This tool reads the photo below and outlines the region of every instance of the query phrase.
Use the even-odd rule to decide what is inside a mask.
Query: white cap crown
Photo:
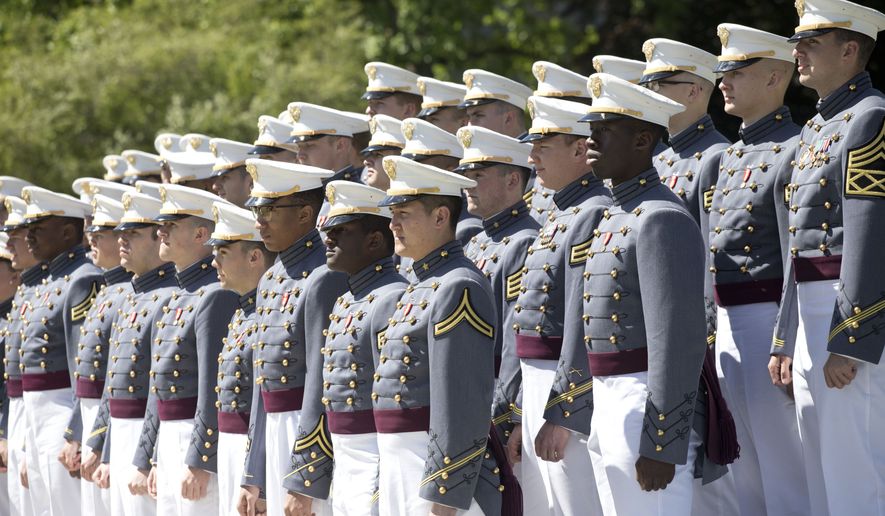
[[[195,151],[182,151],[184,152],[170,153],[165,157],[171,173],[170,180],[173,184],[178,184],[183,182],[207,179],[211,177],[216,157],[209,152]]]
[[[159,198],[136,192],[128,192],[123,195],[121,202],[125,211],[120,219],[120,223],[155,224],[155,219],[159,216],[163,203]],[[159,197],[159,185],[158,185],[157,193]]]
[[[567,69],[557,64],[545,61],[538,61],[532,64],[532,72],[538,83],[537,89],[534,92],[534,96],[557,97],[588,97],[585,87],[587,77]]]
[[[528,168],[528,158],[531,151],[531,146],[513,138],[482,127],[474,126],[465,126],[458,130],[457,137],[463,149],[463,157],[460,161],[461,166],[477,163],[497,163],[513,165]]]
[[[369,128],[371,132],[371,138],[367,147],[390,147],[403,148],[405,144],[405,140],[402,131],[402,121],[387,115],[379,114],[371,118],[369,122]]]
[[[787,38],[753,28],[724,22],[717,27],[717,35],[720,40],[722,47],[721,53],[717,58],[720,63],[724,62],[735,61],[741,62],[758,58],[770,58],[794,63],[792,52],[794,46],[788,42]]]
[[[102,160],[102,164],[105,169],[104,179],[112,181],[122,179],[127,168],[127,163],[124,157],[120,155],[106,155]]]
[[[159,188],[162,204],[160,215],[179,215],[192,216],[212,221],[212,205],[216,202],[228,202],[215,195],[206,191],[177,184],[164,184]]]
[[[402,155],[441,156],[448,156],[460,159],[463,155],[463,150],[456,136],[426,121],[416,118],[408,118],[402,122],[402,133],[405,140],[405,145],[401,153]]]
[[[532,125],[528,132],[531,135],[568,134],[586,136],[590,134],[589,124],[578,122],[588,111],[588,105],[576,102],[553,98],[532,96],[528,101],[529,112],[532,117]]]
[[[293,121],[293,128],[290,132],[290,136],[301,137],[308,137],[328,135],[351,137],[356,134],[368,131],[368,117],[364,115],[341,111],[323,106],[302,102],[293,102],[288,105],[288,111]]]
[[[593,58],[592,63],[596,73],[607,73],[615,76],[632,83],[638,83],[646,67],[646,62],[609,55],[598,55]]]
[[[263,240],[255,226],[256,220],[251,211],[236,206],[227,202],[215,202],[212,206],[212,213],[215,227],[210,239],[216,241],[251,241],[258,242]],[[210,242],[217,245],[221,242]]]
[[[363,67],[368,79],[366,93],[394,93],[398,92],[419,95],[417,84],[418,74],[397,66],[381,62],[369,62]]]
[[[462,106],[474,104],[488,100],[501,100],[524,110],[527,98],[532,95],[532,90],[526,86],[508,78],[480,69],[469,69],[464,72],[462,77],[467,89]]]
[[[22,189],[22,198],[28,203],[26,211],[25,218],[30,220],[54,216],[78,218],[84,219],[91,215],[92,209],[91,205],[69,195],[59,193],[35,186],[29,186]]]
[[[123,205],[120,201],[104,195],[96,194],[91,202],[93,209],[91,226],[112,229],[119,224],[125,211]]]
[[[654,74],[686,72],[690,73],[714,83],[717,79],[714,72],[717,62],[716,56],[699,48],[673,40],[662,38],[654,38],[644,42],[642,49],[647,61],[643,76],[650,76]]]
[[[279,198],[299,192],[323,188],[323,180],[333,176],[335,172],[325,169],[306,165],[251,158],[246,161],[247,169],[253,180],[253,187],[249,195],[254,198]]]
[[[462,189],[476,187],[476,182],[462,175],[424,164],[399,156],[388,156],[383,159],[383,169],[390,179],[390,186],[386,193],[388,197],[427,195],[437,195],[461,197]]]
[[[377,206],[387,194],[383,191],[366,185],[349,181],[339,181],[331,181],[326,186],[326,197],[330,205],[330,209],[327,215],[327,220],[337,216],[361,214],[373,215],[388,218],[392,216],[389,208]]]
[[[421,77],[417,79],[418,92],[422,95],[422,100],[421,109],[427,109],[457,106],[465,96],[467,89],[464,85],[456,83],[443,81],[428,77]]]
[[[646,88],[631,83],[609,74],[599,73],[591,76],[589,82],[589,89],[593,97],[593,105],[587,107],[587,113],[598,116],[604,120],[609,114],[617,116],[627,116],[659,125],[668,128],[670,117],[684,110],[684,106]]]
[[[252,145],[222,138],[213,138],[209,144],[209,148],[216,160],[213,166],[213,171],[218,171],[229,170],[244,165],[249,156]]]
[[[885,14],[875,9],[844,0],[796,0],[795,5],[800,19],[793,38],[804,32],[817,30],[839,28],[861,33],[876,40],[879,32],[885,29]]]
[[[181,135],[174,133],[160,133],[155,137],[154,146],[157,152],[161,157],[171,152],[179,152],[180,148],[180,141],[182,137]]]

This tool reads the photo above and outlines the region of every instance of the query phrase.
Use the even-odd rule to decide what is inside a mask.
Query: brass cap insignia
[[[167,136],[161,140],[161,144],[164,148],[169,149],[170,149],[172,145],[172,138]]]
[[[536,117],[536,108],[535,103],[532,99],[527,102],[527,110],[530,118],[533,119]]]
[[[424,80],[422,79],[418,79],[417,82],[417,87],[419,92],[422,96],[426,95],[426,85]]]
[[[730,33],[727,28],[723,27],[718,27],[717,33],[723,48],[727,47]]]
[[[260,133],[266,132],[265,131],[267,127],[267,123],[266,120],[260,120],[257,125],[257,129],[258,128]]]
[[[800,18],[804,16],[805,10],[805,0],[796,0],[794,5]]]
[[[219,211],[217,206],[213,205],[212,211],[213,219],[216,224],[219,222]]]
[[[31,199],[30,191],[24,190],[22,193],[21,197],[25,202],[30,204],[31,203]]]
[[[646,61],[651,61],[653,57],[655,46],[651,41],[646,41],[643,45],[642,50],[646,58]]]
[[[383,160],[383,167],[385,172],[392,181],[396,179],[396,163],[392,160]]]
[[[369,126],[371,134],[375,134],[378,130],[378,123],[377,121],[374,117],[369,120]]]
[[[164,187],[160,187],[159,189],[159,193],[161,201],[165,203],[166,201],[167,196],[166,194],[166,190]]]
[[[201,145],[203,140],[199,137],[191,137],[189,140],[189,144],[194,150],[198,149]]]
[[[253,181],[257,181],[257,167],[253,164],[247,164],[246,169],[247,173],[252,177]]]
[[[217,157],[218,156],[217,149],[217,145],[214,143],[210,143],[209,147],[210,151],[213,155]]]
[[[132,200],[130,195],[127,193],[123,195],[122,199],[122,203],[125,210],[129,210],[131,207]]]
[[[468,89],[474,88],[473,87],[474,79],[475,79],[473,74],[471,73],[465,72],[462,77],[463,82],[464,82]]]
[[[326,187],[326,196],[330,204],[334,204],[335,202],[335,190],[334,186],[330,185]]]
[[[457,136],[462,146],[466,148],[470,147],[472,140],[472,132],[467,128],[465,127],[458,130]]]
[[[136,160],[135,156],[131,155],[125,157],[126,160],[129,164],[134,165]]]
[[[594,98],[600,98],[602,91],[602,80],[598,77],[591,77],[589,84],[589,89]]]
[[[4,205],[7,211],[9,212],[13,211],[13,205],[11,199],[7,198],[4,201]]]
[[[365,70],[367,75],[370,80],[375,80],[377,75],[377,70],[375,66],[367,66]]]
[[[402,133],[407,140],[411,140],[414,134],[415,126],[414,122],[406,122],[402,124]]]
[[[546,74],[546,67],[542,64],[536,62],[533,66],[532,72],[537,79],[542,82],[545,80]]]
[[[118,166],[118,160],[115,158],[111,158],[113,159],[108,160],[108,166],[112,169],[116,169]]]
[[[293,106],[293,107],[289,109],[289,113],[293,120],[293,122],[299,122],[301,113],[301,108],[298,106]]]
[[[597,73],[603,73],[603,69],[602,65],[601,60],[596,57],[594,57],[592,61],[592,65],[594,69]]]

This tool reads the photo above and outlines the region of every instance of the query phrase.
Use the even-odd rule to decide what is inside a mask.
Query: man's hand
[[[195,501],[202,499],[207,495],[207,489],[211,474],[210,472],[202,469],[188,466],[181,483],[181,494],[184,499]]]
[[[430,516],[455,516],[458,509],[437,503],[434,503],[431,509]]]
[[[563,427],[548,422],[544,422],[536,438],[534,443],[536,455],[543,460],[551,462],[558,462],[564,458],[564,450],[570,436],[570,431]]]
[[[313,499],[303,494],[288,491],[284,503],[284,512],[285,516],[312,516],[315,514],[311,511]]]
[[[769,362],[768,369],[773,384],[780,387],[786,387],[792,383],[792,358],[785,355],[772,355]]]
[[[109,464],[99,464],[96,468],[91,480],[101,489],[108,489],[110,486],[109,478],[110,480],[110,471]],[[86,478],[85,476],[82,478]]]
[[[8,469],[8,443],[6,439],[0,439],[0,472],[6,472]]]
[[[836,388],[841,389],[849,385],[853,380],[857,374],[858,362],[853,359],[843,356],[831,353],[824,366],[823,371],[826,383],[829,388]]]
[[[81,451],[81,464],[80,468],[81,478],[89,482],[93,482],[93,477],[98,467],[101,463],[101,457],[94,450],[87,453],[85,460],[82,460],[83,457]]]
[[[266,513],[266,501],[259,498],[259,488],[256,486],[246,486],[241,488],[237,504],[237,509],[240,516],[260,516]]]
[[[80,465],[80,443],[76,441],[67,441],[64,445],[58,456],[58,459],[70,473],[76,471],[79,475]]]
[[[675,465],[640,456],[635,465],[637,476],[637,480],[642,490],[647,491],[663,490],[673,479],[675,475]]]
[[[147,478],[147,492],[152,498],[156,500],[158,495],[157,486],[157,466],[152,466]]]
[[[507,442],[507,458],[511,465],[511,466],[521,461],[522,443],[522,433],[521,424],[516,424],[511,431],[510,435]]]
[[[26,489],[30,488],[29,487],[28,473],[27,462],[23,461],[20,468],[20,482],[22,486]]]
[[[133,496],[147,495],[148,493],[147,482],[149,471],[146,470],[138,469],[133,476],[128,485],[130,492]]]

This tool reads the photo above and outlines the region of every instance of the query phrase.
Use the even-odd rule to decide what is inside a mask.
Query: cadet
[[[461,189],[474,187],[476,183],[462,176],[396,156],[384,158],[384,167],[392,182],[380,206],[391,206],[395,252],[414,260],[415,280],[409,285],[392,314],[377,347],[377,369],[372,388],[374,415],[380,458],[379,491],[381,515],[429,514],[501,514],[503,493],[508,500],[503,512],[507,514],[518,501],[519,492],[497,439],[489,443],[489,414],[494,388],[494,298],[488,281],[464,255],[461,244],[455,239],[455,226],[461,206]]]
[[[170,171],[170,183],[207,192],[212,191],[215,180],[212,176],[216,158],[211,152],[193,151],[182,151],[167,154],[165,161]]]
[[[123,182],[125,178],[125,173],[128,167],[128,162],[122,155],[106,155],[102,160],[102,164],[105,169],[104,180],[114,182]]]
[[[165,160],[166,156],[173,152],[178,152],[181,135],[173,133],[160,133],[155,137],[154,146],[158,154],[161,158],[161,166],[160,183],[170,183],[170,173],[168,164]]]
[[[534,116],[532,130],[524,139],[533,143],[529,159],[542,183],[554,190],[555,210],[548,213],[544,226],[528,249],[524,267],[507,277],[508,291],[518,292],[511,327],[522,374],[521,389],[513,408],[515,427],[507,443],[512,461],[520,460],[525,514],[600,514],[592,465],[585,451],[592,413],[592,382],[586,362],[586,353],[577,346],[582,336],[582,321],[579,303],[585,252],[603,212],[611,203],[610,194],[586,163],[586,137],[589,133],[586,125],[577,122],[586,112],[586,105],[552,98],[533,97],[531,103]],[[559,361],[568,365],[561,376],[555,375]]]
[[[153,341],[148,404],[142,436],[150,434],[152,425],[159,419],[150,484],[155,485],[158,514],[198,514],[202,511],[218,512],[218,485],[215,476],[217,464],[217,415],[214,388],[216,384],[217,357],[227,332],[227,324],[238,304],[238,295],[220,288],[217,275],[211,266],[211,247],[205,246],[214,227],[212,204],[222,199],[205,191],[173,184],[161,186],[160,192],[163,203],[158,217],[159,257],[175,264],[179,288],[172,292],[170,301],[163,308],[152,334]],[[174,181],[178,170],[177,163],[169,159]]]
[[[360,97],[368,102],[365,113],[371,117],[380,114],[390,116],[399,120],[417,116],[421,109],[422,95],[418,89],[418,75],[402,68],[382,62],[369,62],[363,67],[369,81],[364,94]]]
[[[212,188],[213,192],[220,197],[233,204],[242,208],[249,196],[252,184],[251,176],[245,171],[245,160],[250,157],[249,153],[253,146],[243,143],[214,137],[210,142],[210,149],[216,159],[211,176],[215,178]]]
[[[590,122],[587,159],[597,177],[611,179],[613,206],[606,211],[587,248],[583,303],[586,348],[593,377],[594,423],[589,448],[597,478],[607,479],[598,486],[605,514],[690,514],[692,502],[694,460],[699,438],[692,428],[701,366],[704,357],[703,242],[697,224],[679,197],[661,182],[652,162],[654,148],[671,119],[683,106],[667,98],[607,74],[594,74],[589,81],[594,103],[583,120]]]
[[[806,514],[810,511],[793,401],[785,390],[773,388],[767,373],[768,350],[758,346],[773,332],[783,281],[783,250],[787,244],[787,211],[783,195],[791,170],[790,163],[800,131],[783,102],[794,68],[791,47],[783,37],[739,25],[721,24],[717,30],[723,47],[715,72],[723,74],[719,87],[724,97],[726,113],[741,118],[740,139],[722,154],[719,177],[711,200],[708,266],[714,285],[714,298],[718,308],[716,355],[719,380],[735,420],[741,458],[731,466],[741,514]]]
[[[27,244],[36,259],[48,262],[49,274],[35,292],[28,311],[22,316],[21,364],[23,396],[29,429],[26,442],[29,490],[34,513],[77,514],[80,508],[80,481],[69,475],[65,467],[56,460],[64,442],[61,438],[71,417],[73,406],[72,374],[75,369],[74,358],[80,328],[103,280],[100,269],[89,262],[83,243],[83,219],[92,212],[89,205],[69,196],[32,186],[23,189],[22,196],[28,204],[25,217],[28,222]]]
[[[391,155],[399,155],[405,144],[405,138],[402,131],[402,121],[386,115],[375,115],[369,120],[369,125],[372,136],[367,147],[361,150],[365,172],[365,184],[377,189],[386,190],[389,185],[389,179],[383,170],[382,165],[383,157]]]
[[[796,3],[800,20],[790,41],[797,43],[792,55],[797,59],[800,83],[818,93],[817,113],[801,131],[788,190],[791,270],[787,272],[778,329],[771,353],[793,357],[794,392],[813,512],[872,514],[882,511],[881,494],[885,488],[882,475],[883,442],[869,437],[884,425],[880,411],[885,385],[885,371],[879,366],[882,344],[877,324],[883,287],[874,270],[882,260],[880,227],[871,222],[881,219],[883,187],[877,180],[883,175],[882,162],[875,159],[882,146],[885,97],[872,87],[869,74],[864,70],[875,47],[876,34],[885,28],[885,15],[872,9],[842,0],[821,0]],[[778,383],[789,380],[789,359],[769,364]],[[799,323],[793,348],[793,335],[783,329],[794,329]]]
[[[594,70],[598,73],[607,73],[637,85],[642,76],[646,66],[645,62],[608,55],[598,55],[593,57],[592,62]]]
[[[13,301],[20,282],[20,274],[12,266],[13,256],[7,248],[8,234],[0,232],[0,301],[0,314],[4,318],[0,325],[0,339],[6,339],[7,326],[13,307]],[[8,482],[6,466],[7,466],[9,450],[7,446],[7,435],[5,429],[0,428],[0,459],[4,470],[0,475],[0,486],[6,486]],[[6,382],[4,381],[0,387],[0,424],[7,424],[9,404],[6,392]],[[6,489],[0,489],[0,507],[10,508],[10,492]],[[5,369],[0,369],[5,373]]]
[[[321,397],[322,358],[320,353],[323,337],[335,300],[347,290],[346,275],[329,271],[325,264],[325,251],[316,227],[316,219],[323,202],[323,182],[334,174],[330,171],[310,166],[249,159],[246,166],[253,179],[253,188],[247,204],[256,216],[256,225],[267,249],[279,253],[277,261],[258,283],[257,312],[258,333],[251,336],[255,380],[249,434],[250,447],[246,457],[239,508],[243,512],[254,507],[260,487],[266,494],[268,514],[282,514],[285,495],[283,482],[291,467],[291,456],[297,434],[325,435]],[[332,458],[324,453],[317,456],[317,470]],[[329,508],[317,502],[313,509],[318,515]],[[310,421],[302,417],[302,412],[310,415]]]
[[[291,135],[293,121],[287,109],[280,113],[278,117],[263,115],[259,117],[258,125],[259,133],[253,147],[248,153],[250,157],[290,163],[296,163],[298,158],[297,148],[291,147],[287,142]]]
[[[104,391],[105,376],[111,332],[118,322],[118,314],[131,291],[131,274],[120,266],[119,244],[113,230],[119,223],[124,211],[122,203],[104,194],[118,194],[121,198],[126,189],[133,190],[130,186],[111,190],[108,186],[91,184],[90,190],[103,192],[93,195],[93,216],[87,231],[92,263],[103,270],[103,281],[81,327],[76,351],[74,376],[75,386],[74,410],[65,437],[68,441],[63,452],[68,457],[60,457],[71,472],[85,471],[86,475],[81,476],[81,509],[83,514],[110,514],[110,492],[93,483],[92,474],[100,462],[102,448],[88,449],[88,445],[81,448],[84,439],[93,437],[91,429],[100,421],[99,428],[107,428],[106,414],[100,416],[100,400]]]
[[[466,112],[458,107],[466,93],[467,89],[463,84],[443,81],[428,77],[418,77],[417,82],[418,91],[422,96],[421,110],[416,117],[452,134],[456,133],[459,128],[467,124],[467,117]]]
[[[110,336],[110,350],[102,404],[107,405],[108,421],[104,434],[101,426],[92,428],[93,437],[86,444],[96,450],[101,448],[102,464],[93,476],[97,484],[107,487],[109,477],[116,479],[110,484],[111,514],[127,516],[156,513],[156,502],[147,493],[147,476],[151,467],[157,428],[151,417],[148,438],[142,438],[149,388],[149,374],[152,345],[151,335],[173,291],[178,288],[174,265],[159,258],[160,242],[156,232],[157,224],[154,219],[160,215],[161,200],[141,193],[129,192],[123,195],[124,212],[117,227],[121,266],[132,274],[132,293],[128,294]],[[138,182],[135,187],[141,191],[149,191],[144,185],[149,183]]]
[[[389,226],[390,210],[376,206],[385,195],[383,191],[346,181],[328,183],[326,190],[332,208],[323,229],[326,235],[327,264],[330,269],[347,273],[350,290],[339,297],[331,314],[328,329],[324,331],[322,400],[331,441],[323,441],[320,435],[301,436],[292,458],[292,473],[285,482],[291,493],[288,505],[294,508],[300,503],[302,512],[311,513],[312,498],[326,498],[331,480],[333,510],[338,514],[378,514],[378,443],[372,407],[372,384],[375,371],[373,352],[389,324],[388,320],[408,283],[396,271],[392,261],[393,239]],[[321,449],[330,444],[334,450],[334,468],[331,460],[317,466],[311,457],[325,455]]]
[[[215,228],[207,245],[213,246],[215,256],[213,264],[217,271],[221,287],[239,294],[239,305],[228,325],[227,335],[223,340],[224,347],[218,356],[217,399],[215,403],[218,421],[218,466],[219,516],[228,516],[236,514],[247,444],[247,437],[252,398],[253,378],[251,336],[257,332],[256,311],[256,288],[263,274],[274,262],[275,254],[267,251],[255,226],[255,219],[251,212],[222,202],[216,202],[213,206]]]
[[[145,152],[138,150],[126,150],[121,153],[126,165],[122,182],[125,184],[133,185],[138,181],[143,181],[160,182],[164,164],[163,159],[158,155]]]
[[[470,259],[491,283],[497,309],[495,328],[510,328],[514,303],[519,289],[508,288],[507,278],[519,274],[526,257],[526,250],[538,234],[539,226],[531,216],[523,196],[530,173],[528,158],[531,146],[481,127],[463,127],[458,132],[458,138],[464,150],[464,157],[456,170],[476,182],[476,187],[465,189],[468,211],[482,219],[484,229],[470,240],[464,250],[465,256]],[[511,416],[521,380],[520,368],[512,332],[501,330],[495,336],[495,373],[497,378],[492,409],[492,418],[501,442],[505,444],[513,427]]]

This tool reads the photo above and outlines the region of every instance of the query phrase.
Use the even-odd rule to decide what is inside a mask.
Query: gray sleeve
[[[99,410],[89,434],[85,440],[84,438],[84,443],[95,451],[99,451],[103,449],[108,430],[110,423],[109,406],[108,399],[105,392],[102,396],[99,406]]]
[[[108,464],[110,461],[111,437],[112,424],[110,418],[108,418],[107,428],[103,442],[103,445],[101,451],[101,462],[104,464]]]
[[[788,258],[785,264],[783,289],[775,325],[770,354],[779,355],[793,356],[795,341],[798,330],[798,310],[797,285],[795,281],[792,260]]]
[[[72,386],[77,386],[73,374],[76,369],[75,359],[77,355],[80,335],[80,329],[93,302],[99,291],[103,279],[100,275],[88,274],[73,280],[64,299],[63,316],[68,368]],[[79,400],[74,396],[74,407],[64,436],[65,440],[80,442],[82,438],[82,419],[80,413]]]
[[[67,427],[64,432],[64,439],[70,442],[82,442],[83,431],[80,401],[76,395],[73,395],[73,406]]]
[[[132,463],[140,470],[149,470],[155,464],[156,454],[156,445],[159,427],[159,418],[157,410],[157,396],[152,392],[148,397],[146,410],[142,430]],[[151,386],[153,386],[153,379],[151,379]]]
[[[266,479],[266,463],[265,444],[266,434],[265,430],[266,420],[266,415],[263,404],[263,399],[260,394],[261,386],[257,384],[253,387],[253,396],[247,442],[247,450],[244,465],[244,470],[241,486],[255,486],[264,492]]]

